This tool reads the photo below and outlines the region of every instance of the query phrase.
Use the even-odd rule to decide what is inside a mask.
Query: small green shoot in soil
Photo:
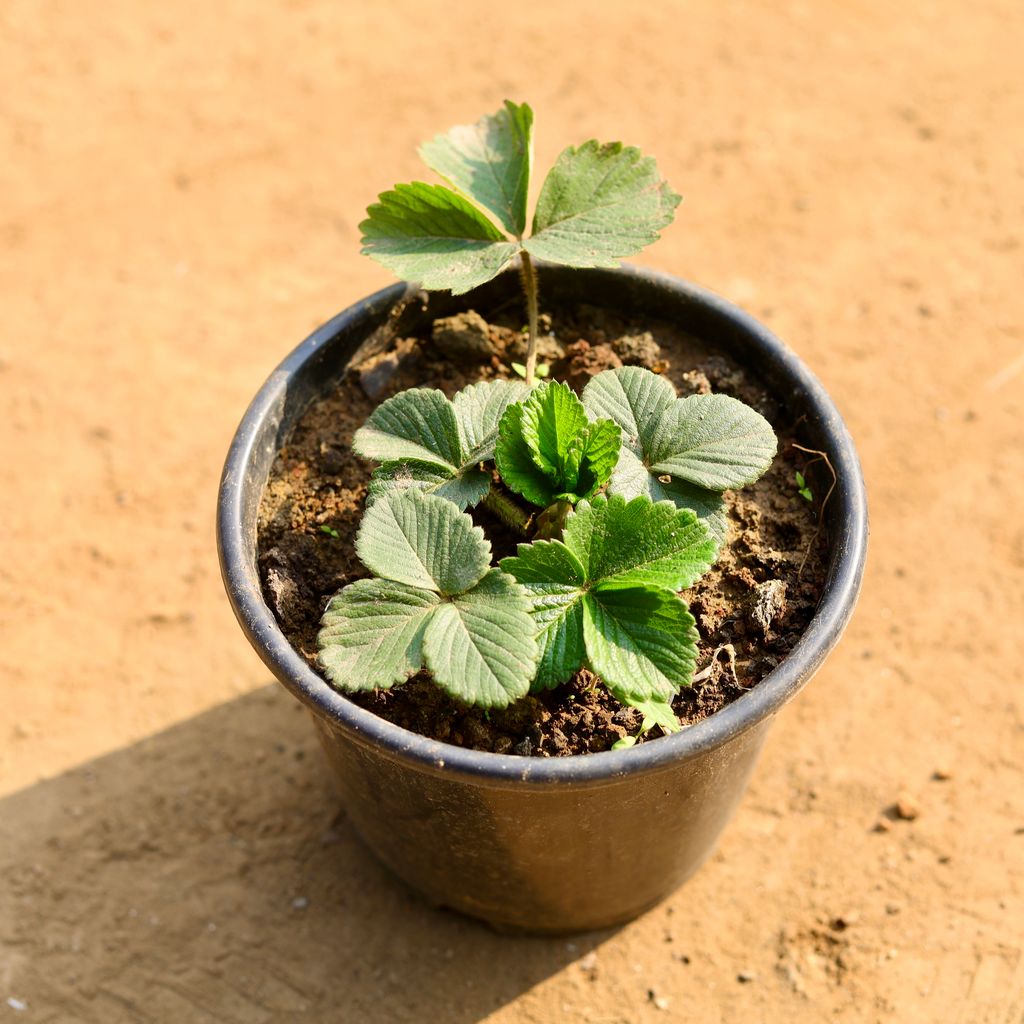
[[[338,531],[326,524],[319,525],[319,531],[335,539],[339,539],[340,535]]]
[[[535,259],[577,267],[614,267],[660,237],[659,232],[671,222],[680,198],[660,177],[654,160],[633,147],[593,140],[563,150],[542,185],[527,238],[527,196],[532,168],[533,111],[528,105],[506,101],[501,109],[471,125],[458,126],[420,146],[420,158],[448,184],[433,185],[422,182],[395,185],[370,206],[361,225],[363,252],[407,281],[418,281],[426,290],[449,290],[459,295],[493,279],[518,256],[527,304],[529,342],[523,376],[532,385],[537,368],[538,298]]]
[[[809,502],[813,501],[813,494],[811,490],[807,485],[806,481],[803,475],[800,471],[795,471],[795,479],[799,495]]]

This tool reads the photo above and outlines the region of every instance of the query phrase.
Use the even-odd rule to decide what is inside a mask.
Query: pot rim
[[[821,384],[797,356],[753,317],[710,291],[665,273],[624,265],[617,270],[597,272],[629,275],[705,306],[748,336],[779,368],[813,410],[828,441],[829,454],[839,482],[831,499],[839,503],[836,534],[821,600],[808,627],[784,661],[747,692],[721,710],[675,734],[624,750],[548,758],[492,753],[454,746],[411,732],[359,707],[317,675],[290,645],[263,596],[255,561],[247,556],[244,529],[246,504],[260,499],[265,482],[251,479],[249,472],[261,424],[281,410],[290,380],[311,357],[338,333],[373,312],[388,308],[408,290],[402,283],[381,290],[342,311],[313,332],[282,361],[253,398],[232,440],[220,483],[217,516],[217,539],[222,575],[232,608],[248,639],[277,678],[312,711],[366,749],[427,772],[493,785],[606,785],[629,775],[654,771],[703,755],[776,713],[808,682],[840,638],[851,616],[860,590],[866,554],[868,523],[865,488],[854,444],[837,408]]]

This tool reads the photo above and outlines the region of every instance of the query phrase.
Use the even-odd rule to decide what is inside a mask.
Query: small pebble
[[[896,815],[900,820],[907,821],[911,821],[916,820],[919,816],[919,811],[916,805],[908,796],[904,794],[899,797],[893,809]]]
[[[740,971],[737,975],[737,981],[744,984],[753,983],[757,978],[756,972],[744,970],[746,971]]]
[[[856,923],[860,916],[857,911],[852,911],[833,918],[830,922],[830,927],[836,931],[843,931],[852,925]]]
[[[935,781],[949,781],[952,777],[952,773],[948,768],[944,767],[935,768],[932,774],[932,779]]]
[[[581,970],[589,974],[596,974],[598,963],[597,953],[592,951],[587,954],[580,960],[578,965]]]
[[[6,1001],[7,1006],[14,1010],[19,1012],[27,1009],[27,1003],[14,997],[8,997]]]
[[[668,1010],[670,1006],[670,1001],[667,997],[658,996],[654,989],[650,989],[648,992],[648,999],[658,1010]]]
[[[301,910],[306,909],[309,905],[309,901],[307,897],[301,896],[292,900],[292,907],[297,910]]]

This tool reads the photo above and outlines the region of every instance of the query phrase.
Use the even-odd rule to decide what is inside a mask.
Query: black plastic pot
[[[841,636],[858,596],[867,543],[867,512],[862,476],[853,443],[831,399],[799,359],[757,322],[727,302],[678,279],[632,268],[581,271],[544,267],[541,290],[546,303],[582,302],[671,322],[734,357],[763,381],[800,426],[809,446],[827,452],[839,481],[826,509],[830,559],[824,593],[811,625],[787,659],[760,684],[721,711],[680,733],[626,750],[563,758],[540,759],[478,752],[433,741],[382,720],[331,689],[289,645],[261,593],[256,564],[256,511],[276,452],[307,405],[336,381],[358,346],[384,322],[405,288],[398,284],[357,303],[314,332],[274,371],[245,414],[227,456],[219,497],[218,538],[224,581],[237,617],[253,645],[277,678],[309,708],[337,778],[350,819],[383,863],[430,899],[505,928],[539,932],[567,932],[607,926],[630,919],[672,891],[706,859],[740,799],[774,714],[807,683]],[[467,297],[431,294],[428,311],[412,303],[404,328],[471,306],[483,313],[520,298],[517,277],[507,273]]]

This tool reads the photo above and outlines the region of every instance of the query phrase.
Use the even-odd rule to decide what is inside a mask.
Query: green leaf
[[[603,371],[591,379],[584,388],[581,399],[590,419],[609,418],[621,427],[623,447],[643,459],[648,444],[664,414],[678,399],[675,389],[667,379],[643,367],[624,367]]]
[[[680,509],[688,508],[693,511],[721,546],[726,542],[728,533],[728,521],[724,501],[720,492],[698,487],[688,482],[666,477],[662,479],[651,474],[640,458],[627,448],[623,448],[611,477],[608,489],[609,495],[618,495],[628,500],[644,494],[655,502],[670,500]]]
[[[591,503],[583,500],[566,522],[563,541],[542,541],[520,545],[516,556],[503,559],[500,567],[514,576],[528,592],[542,656],[534,689],[549,688],[567,680],[586,658],[607,683],[626,694],[635,692],[621,670],[626,661],[645,666],[639,697],[646,700],[668,679],[675,689],[689,683],[696,657],[694,621],[673,591],[689,586],[712,564],[717,545],[691,510],[680,510],[665,502],[654,504],[644,496],[627,503],[621,498],[597,498]],[[684,651],[674,658],[664,654],[666,622]],[[616,591],[637,597],[636,615],[628,611],[628,600],[614,597]],[[605,625],[612,631],[601,646],[594,630]],[[636,649],[622,654],[626,633],[632,634]],[[653,631],[644,633],[643,620],[650,611]],[[609,666],[620,674],[609,677],[604,674]],[[652,598],[651,594],[664,594],[664,600]]]
[[[602,497],[580,502],[564,528],[564,544],[577,558],[589,582],[608,588],[624,588],[654,586],[676,591],[688,588],[711,567],[717,553],[717,544],[691,510],[675,508],[667,502],[654,503],[642,496],[627,502],[621,496]]]
[[[420,155],[426,164],[461,192],[497,216],[508,232],[520,238],[525,230],[527,195],[532,159],[532,136],[533,112],[527,104],[518,105],[506,99],[503,109],[482,118],[473,125],[456,126],[420,147]]]
[[[480,462],[493,459],[501,417],[510,404],[523,400],[530,390],[523,381],[495,380],[487,382],[478,382],[463,389],[454,396],[452,403],[459,430],[465,462]]]
[[[594,493],[606,482],[617,457],[620,440],[618,426],[608,421],[589,424],[583,404],[567,384],[544,380],[518,405],[509,406],[500,423],[496,459],[499,471],[506,484],[534,504],[546,507],[559,499],[575,502],[582,496]]]
[[[512,577],[497,569],[491,569],[474,588],[438,606],[428,622],[423,642],[424,659],[439,686],[458,700],[481,707],[504,707],[527,693],[536,668],[538,654],[526,594]]]
[[[415,490],[404,490],[387,495],[372,504],[365,513],[356,540],[356,551],[363,563],[377,576],[447,595],[458,595],[474,586],[484,575],[490,566],[491,550],[482,530],[474,525],[470,517],[442,498]]]
[[[352,444],[355,454],[383,462],[408,460],[438,466],[454,473],[461,467],[462,459],[458,421],[452,404],[440,390],[415,388],[400,392],[377,407],[363,426],[356,431]]]
[[[727,532],[724,508],[717,492],[756,480],[770,465],[776,449],[775,435],[767,421],[743,403],[723,395],[697,395],[679,399],[669,381],[641,367],[625,367],[601,372],[587,384],[581,397],[590,418],[609,417],[621,427],[624,441],[608,490],[630,498],[645,493],[654,500],[670,499],[680,507],[691,507],[723,541]]]
[[[446,187],[416,182],[396,185],[393,190],[381,194],[378,201],[367,209],[367,218],[361,224],[363,252],[405,280],[418,282],[427,290],[450,290],[455,294],[462,294],[496,276],[516,255],[519,246],[509,240],[472,204]]]
[[[540,659],[532,691],[550,689],[568,680],[583,663],[585,653],[583,641],[582,600],[587,576],[579,561],[565,545],[556,541],[537,541],[531,544],[519,544],[518,555],[501,560],[501,568],[515,577],[529,595]]]
[[[566,456],[571,445],[588,423],[587,416],[580,400],[568,385],[562,382],[545,381],[534,388],[533,392],[522,404],[522,434],[536,465],[551,479],[556,482],[563,478]]]
[[[511,489],[535,505],[546,507],[554,501],[556,492],[554,483],[540,468],[534,459],[532,451],[525,437],[523,428],[524,406],[519,402],[508,406],[500,421],[498,439],[495,450],[495,461],[502,480]]]
[[[613,267],[659,237],[659,232],[671,222],[680,198],[660,177],[654,158],[644,157],[638,149],[617,142],[602,145],[595,140],[564,150],[543,183],[534,218],[532,235],[522,246],[538,259],[580,267]]]
[[[683,601],[670,591],[649,587],[594,589],[584,597],[583,608],[584,637],[588,662],[617,698],[627,703],[654,698],[669,701],[681,687],[690,683],[696,663],[698,638],[693,619]]]
[[[462,510],[478,504],[489,491],[491,482],[490,474],[481,470],[474,463],[456,472],[426,463],[408,461],[386,463],[375,470],[371,477],[368,489],[368,504],[372,504],[385,495],[404,490],[414,489],[443,498]]]
[[[459,392],[451,402],[437,389],[410,389],[396,395],[380,405],[353,437],[353,449],[360,455],[381,460],[383,465],[374,472],[369,489],[370,504],[394,490],[417,489],[443,497],[462,509],[480,502],[489,489],[490,476],[478,468],[479,463],[492,458],[499,418],[508,405],[529,392],[525,385],[517,381],[479,382]]]
[[[584,427],[570,445],[566,458],[564,477],[569,492],[566,496],[572,501],[593,496],[609,479],[618,460],[621,443],[621,432],[619,427],[610,420],[601,420]]]
[[[692,395],[677,401],[662,419],[650,442],[648,458],[652,473],[667,474],[713,490],[741,487],[758,479],[770,466],[777,449],[776,437],[769,423],[754,410],[736,399],[720,394]]]
[[[319,660],[327,677],[337,688],[348,691],[385,689],[408,678],[423,666],[422,641],[427,621],[442,599],[434,593],[389,580],[365,579],[348,585],[331,599],[324,614],[318,636]]]
[[[637,737],[630,735],[625,735],[611,745],[610,750],[616,750],[629,749],[636,745],[637,741]]]
[[[680,732],[682,727],[670,701],[658,699],[634,700],[623,701],[641,712],[643,716],[641,731],[645,733],[659,725],[665,733],[673,733]]]

